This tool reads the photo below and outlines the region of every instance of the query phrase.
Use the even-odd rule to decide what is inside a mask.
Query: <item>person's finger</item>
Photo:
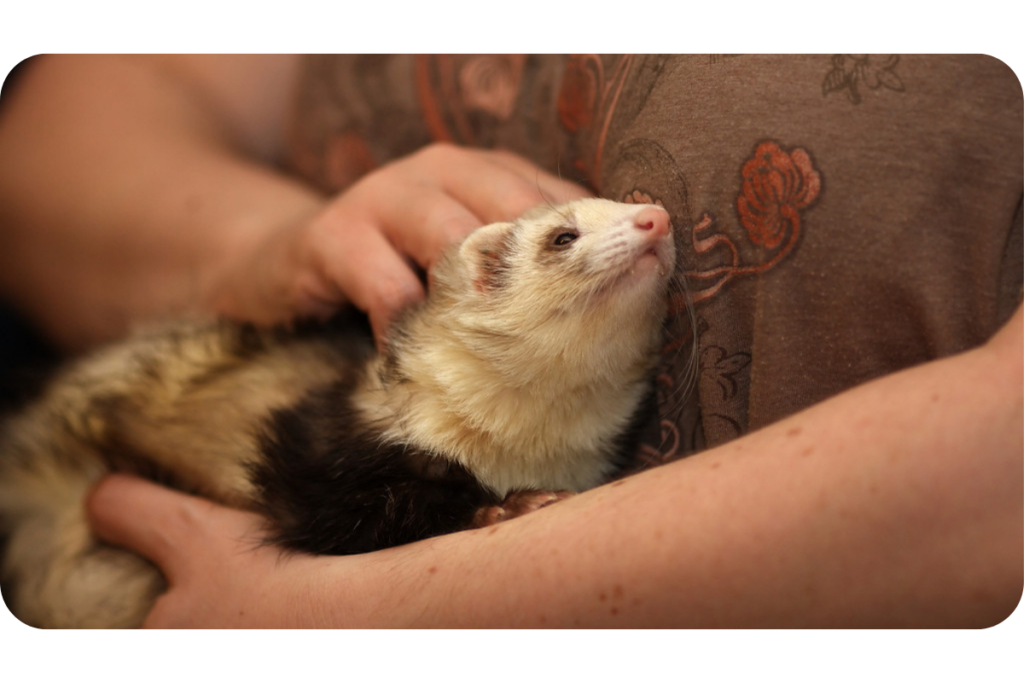
[[[311,255],[315,262],[315,271],[337,284],[354,305],[368,314],[378,344],[385,338],[387,328],[394,315],[406,305],[423,299],[425,295],[423,285],[406,260],[376,225],[365,219],[353,222],[352,212],[325,213],[316,229],[318,236],[313,242]]]
[[[531,182],[543,197],[542,203],[560,204],[578,199],[594,196],[590,191],[574,182],[566,180],[545,170],[540,168],[521,156],[508,151],[499,149],[487,151],[488,155],[493,161],[502,165],[513,171],[527,182]],[[542,202],[535,202],[535,205]]]
[[[423,166],[433,169],[432,180],[440,189],[479,218],[483,224],[512,220],[531,208],[544,203],[558,203],[589,195],[584,189],[550,175],[528,161],[509,152],[499,151],[468,150],[448,145],[435,145],[420,152],[410,159],[410,168]]]
[[[115,474],[103,479],[91,492],[86,501],[87,514],[93,530],[103,541],[135,551],[150,560],[162,569],[169,582],[174,583],[180,549],[196,529],[203,528],[206,519],[214,507],[213,503],[166,488],[145,480],[125,475]]]
[[[390,242],[402,253],[407,254],[424,270],[429,270],[447,246],[460,241],[485,223],[469,207],[444,192],[440,187],[412,186],[405,191],[401,202],[380,202],[378,214],[381,226]]]
[[[392,164],[369,176],[350,191],[346,199],[349,204],[364,208],[397,249],[428,271],[445,247],[460,240],[486,222],[473,208],[445,191],[445,175],[466,167],[468,182],[474,185],[490,182],[491,164],[482,163],[479,154],[448,145],[434,145]]]

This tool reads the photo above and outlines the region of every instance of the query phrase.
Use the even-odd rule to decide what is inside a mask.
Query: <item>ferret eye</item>
[[[564,246],[572,242],[578,238],[578,233],[574,232],[566,232],[560,234],[554,239],[553,244],[556,246]]]

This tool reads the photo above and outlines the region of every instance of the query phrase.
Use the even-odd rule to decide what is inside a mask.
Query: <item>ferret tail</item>
[[[101,459],[85,445],[52,433],[41,439],[24,438],[30,434],[17,434],[15,424],[0,436],[0,534],[5,540],[0,575],[4,601],[15,616],[30,626],[49,628],[131,627],[140,625],[156,597],[165,587],[160,571],[139,556],[99,542],[89,528],[84,511],[84,496],[106,470]]]

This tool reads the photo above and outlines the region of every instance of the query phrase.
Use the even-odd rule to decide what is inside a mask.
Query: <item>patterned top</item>
[[[678,270],[688,287],[673,294],[669,337],[658,379],[660,416],[645,440],[638,463],[658,463],[725,442],[873,378],[976,346],[990,337],[1021,302],[1024,97],[1011,69],[993,58],[954,56],[404,56],[318,56],[308,58],[292,124],[289,162],[300,175],[329,193],[341,190],[371,169],[434,141],[510,149],[608,199],[662,204],[671,214],[680,252]]]

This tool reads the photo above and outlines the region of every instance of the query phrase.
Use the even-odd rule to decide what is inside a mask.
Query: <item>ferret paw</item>
[[[473,520],[473,527],[483,527],[520,516],[576,495],[573,491],[540,491],[530,490],[514,492],[508,495],[501,505],[480,508],[475,514]]]

